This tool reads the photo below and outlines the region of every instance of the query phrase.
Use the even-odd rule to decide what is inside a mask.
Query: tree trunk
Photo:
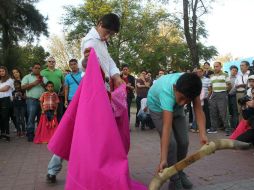
[[[192,35],[190,31],[190,27],[189,8],[189,1],[187,0],[183,0],[183,12],[184,28],[184,32],[186,39],[188,47],[189,48],[192,62],[192,68],[199,67],[199,58],[197,44],[197,15],[196,17],[197,6],[198,0],[195,0],[194,4],[192,7],[192,14],[193,12],[192,20],[193,24],[192,29]]]

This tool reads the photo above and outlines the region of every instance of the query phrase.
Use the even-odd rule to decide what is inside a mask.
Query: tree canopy
[[[15,55],[15,50],[18,46],[21,41],[28,43],[32,43],[35,38],[40,36],[41,34],[48,35],[47,26],[46,22],[48,18],[43,17],[35,7],[33,3],[39,2],[35,0],[9,0],[7,1],[0,1],[0,54],[1,60],[0,58],[0,63],[10,68],[18,64],[17,60],[13,60],[13,52]]]

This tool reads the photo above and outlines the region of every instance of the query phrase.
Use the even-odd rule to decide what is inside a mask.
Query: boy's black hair
[[[176,90],[181,93],[187,98],[191,100],[193,100],[198,96],[200,95],[202,87],[202,83],[200,78],[194,73],[184,73],[184,74],[180,76],[176,83]]]
[[[14,83],[14,85],[17,84],[21,85],[21,81],[17,80],[15,80]]]
[[[120,28],[120,22],[119,18],[116,14],[112,13],[110,13],[105,15],[98,21],[98,25],[101,21],[102,25],[102,27],[108,29],[117,33],[119,32]]]
[[[52,84],[54,87],[54,83],[52,81],[48,81],[45,86],[46,87],[50,84]]]
[[[234,65],[232,65],[231,67],[230,65],[230,70],[235,69],[238,71],[238,67]]]
[[[69,63],[73,62],[78,63],[77,59],[71,59],[70,58]]]

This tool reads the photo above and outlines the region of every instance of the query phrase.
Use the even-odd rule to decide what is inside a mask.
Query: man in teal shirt
[[[40,75],[41,65],[36,63],[32,68],[32,73],[25,76],[22,80],[22,84],[21,88],[26,91],[26,100],[28,117],[27,128],[27,137],[29,142],[32,142],[34,137],[35,122],[35,118],[37,115],[37,120],[39,120],[40,110],[40,104],[39,99],[42,93],[45,91],[44,86],[48,80]]]
[[[163,170],[165,167],[173,165],[186,157],[188,150],[188,129],[184,113],[183,106],[188,103],[193,102],[196,119],[200,132],[200,140],[202,144],[208,143],[205,127],[205,117],[202,108],[199,96],[202,88],[202,84],[200,78],[196,74],[188,73],[183,74],[181,73],[175,73],[162,76],[153,85],[148,92],[147,101],[148,108],[149,108],[151,117],[155,126],[159,133],[161,140],[161,154],[160,163],[158,168],[158,172]],[[192,188],[192,183],[187,178],[184,172],[182,171],[171,178],[173,189],[178,190],[184,188],[188,189]]]
[[[54,84],[54,90],[59,96],[59,101],[60,99],[59,105],[57,111],[57,118],[59,123],[63,114],[64,100],[63,86],[64,82],[64,76],[62,71],[58,69],[55,68],[56,63],[54,57],[49,57],[47,60],[47,68],[41,71],[41,75],[46,78],[48,79],[46,80],[53,82]]]

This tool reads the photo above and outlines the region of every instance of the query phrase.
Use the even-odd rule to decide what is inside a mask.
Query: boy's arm
[[[169,111],[164,110],[163,113],[163,125],[162,129],[161,144],[161,153],[160,164],[158,170],[158,172],[162,170],[166,167],[167,167],[167,162],[168,150],[169,146],[170,138],[172,127],[173,113]]]
[[[200,98],[200,96],[199,96],[195,98],[193,102],[193,107],[197,123],[199,129],[200,141],[201,144],[206,144],[208,143],[208,139],[206,135],[206,121],[204,113],[202,109]]]
[[[42,115],[44,113],[43,104],[42,100],[40,103]]]

